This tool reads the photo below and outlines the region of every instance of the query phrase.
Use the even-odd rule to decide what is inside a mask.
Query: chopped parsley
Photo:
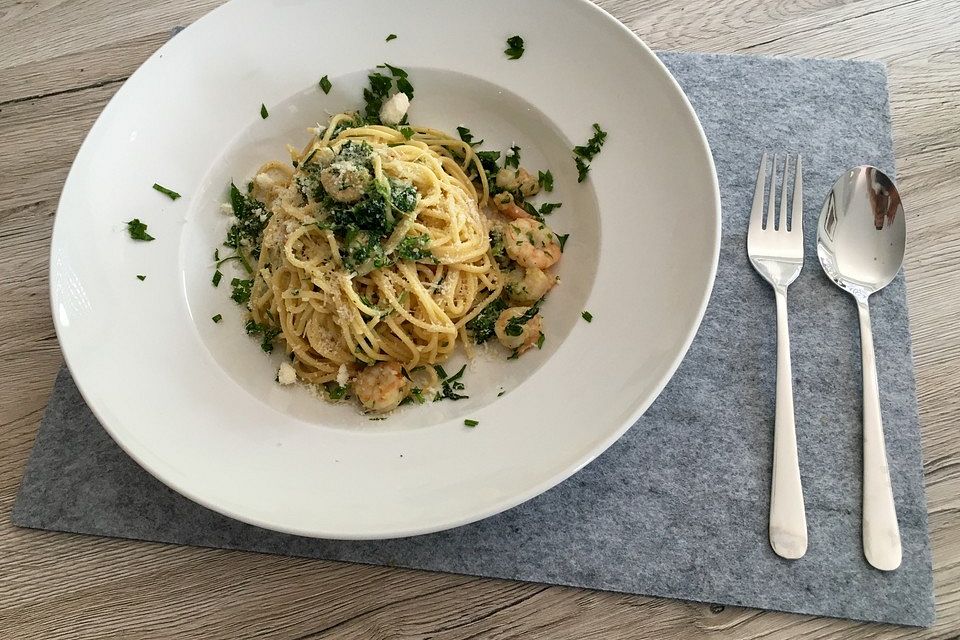
[[[225,243],[226,246],[236,249],[240,255],[241,247],[249,252],[255,258],[259,258],[260,247],[262,239],[262,233],[270,218],[270,214],[261,203],[251,196],[243,194],[232,181],[230,187],[230,199],[232,208],[236,221],[228,231]]]
[[[409,127],[404,126],[399,128],[400,133],[404,136],[404,138],[408,140],[412,138],[415,133],[413,129]]]
[[[538,211],[535,206],[528,202],[526,201],[521,203],[522,208],[534,218],[542,222],[545,215],[548,215],[562,206],[562,203],[544,203]]]
[[[522,335],[524,325],[535,317],[539,313],[540,307],[544,298],[540,298],[529,308],[522,314],[509,319],[503,331],[509,336],[516,337]]]
[[[126,223],[130,237],[135,240],[144,241],[151,241],[155,239],[147,233],[147,225],[136,218]]]
[[[324,75],[319,82],[319,86],[325,94],[329,94],[332,87],[332,84],[329,79],[327,75]]]
[[[389,95],[395,83],[397,91],[406,94],[411,101],[414,96],[414,89],[409,80],[408,73],[401,68],[393,66],[387,63],[383,63],[377,67],[389,71],[389,76],[376,71],[368,75],[369,87],[364,89],[363,94],[365,103],[364,114],[366,121],[373,124],[381,124],[379,113],[384,101],[390,97]]]
[[[558,234],[554,233],[557,239],[560,246],[561,252],[563,252],[566,243],[570,235],[569,233],[565,234]]]
[[[519,169],[520,163],[520,154],[521,148],[518,146],[512,145],[504,159],[504,167],[511,167],[515,169]]]
[[[580,157],[575,157],[575,164],[578,171],[578,182],[583,182],[588,174],[590,167],[591,166]]]
[[[429,235],[412,235],[404,237],[396,246],[395,251],[399,259],[417,261],[433,257],[427,245],[429,244]]]
[[[542,347],[545,341],[545,333],[541,332],[535,344],[537,344],[536,345],[538,349],[542,349]]]
[[[422,389],[418,387],[413,387],[410,391],[408,395],[402,400],[400,404],[402,405],[414,403],[419,404],[423,404],[426,400],[423,395]]]
[[[146,275],[138,275],[136,276],[138,280],[143,281],[146,279]]]
[[[172,200],[176,200],[182,196],[180,194],[157,183],[154,183],[152,187],[155,190],[168,196]]]
[[[468,128],[461,126],[457,126],[456,129],[459,135],[460,139],[464,142],[468,144],[472,147],[477,146],[483,143],[484,140],[474,141],[474,137]]]
[[[216,314],[210,319],[215,323],[219,323],[222,319],[222,315],[220,314]]]
[[[524,52],[524,42],[522,37],[518,35],[507,38],[506,44],[509,46],[504,52],[510,60],[515,60],[520,58]]]
[[[589,311],[583,311],[581,315],[582,315],[583,319],[588,322],[592,322],[593,316]]]
[[[463,424],[467,427],[474,427],[478,425],[479,421],[471,419],[465,419]]]
[[[214,273],[212,279],[212,283],[214,287],[218,286],[222,278],[222,271],[221,273],[218,268]]]
[[[271,353],[273,350],[273,340],[281,333],[280,329],[265,325],[259,324],[251,319],[246,323],[245,328],[247,334],[251,336],[261,337],[261,349],[266,353]]]
[[[492,229],[489,234],[491,251],[492,256],[501,268],[509,267],[510,259],[506,252],[505,245],[505,238],[503,233],[498,229]]]
[[[348,387],[339,385],[336,381],[330,381],[324,385],[329,398],[335,401],[343,399],[346,394]]]
[[[506,307],[506,303],[499,298],[488,305],[478,314],[472,319],[466,323],[466,328],[470,334],[475,343],[480,344],[485,342],[495,335],[495,324],[499,316]]]
[[[552,174],[550,170],[545,172],[541,171],[538,172],[538,182],[542,189],[546,192],[553,192],[554,180]]]
[[[269,116],[268,111],[264,104],[262,102],[261,106],[260,113],[262,119],[265,119]]]
[[[502,396],[505,394],[505,390],[502,389],[498,392],[497,397],[501,397]]]
[[[245,279],[233,278],[231,282],[232,293],[230,297],[238,304],[246,304],[249,300],[253,283],[253,279]]]
[[[553,212],[552,211],[561,207],[563,203],[544,203],[540,208],[539,213],[542,215],[547,215]]]
[[[607,136],[607,132],[603,131],[598,123],[594,123],[593,126],[594,133],[586,145],[575,146],[573,150],[575,158],[575,162],[578,172],[578,182],[582,182],[585,179],[590,168],[589,162],[600,152]]]
[[[392,33],[386,37],[385,41],[388,42],[397,38],[397,35]]]
[[[456,374],[448,377],[442,366],[438,364],[433,366],[440,379],[441,385],[441,389],[434,398],[434,402],[444,399],[456,400],[469,398],[457,392],[464,390],[464,386],[460,379],[465,371],[466,365],[464,364]]]

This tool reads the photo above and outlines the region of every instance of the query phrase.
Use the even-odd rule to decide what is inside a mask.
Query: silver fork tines
[[[748,256],[754,268],[774,288],[777,311],[777,385],[769,526],[770,543],[775,552],[784,558],[795,559],[804,555],[807,545],[805,514],[797,451],[792,392],[792,376],[787,315],[787,288],[799,275],[803,261],[802,185],[802,163],[799,154],[794,163],[795,178],[792,188],[792,209],[789,216],[786,208],[790,157],[784,157],[780,198],[779,217],[776,212],[777,156],[772,160],[766,213],[764,217],[764,199],[767,157],[764,152],[759,167],[747,238]]]

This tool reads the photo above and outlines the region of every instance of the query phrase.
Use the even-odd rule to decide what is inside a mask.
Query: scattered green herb
[[[586,145],[575,146],[573,150],[575,157],[575,163],[578,170],[578,182],[582,182],[586,177],[590,167],[589,162],[600,152],[607,136],[607,132],[603,131],[598,123],[594,123],[593,126],[594,133]]]
[[[216,314],[211,318],[214,323],[219,323],[222,319],[222,315],[220,314]]]
[[[542,349],[542,347],[545,341],[545,333],[541,332],[536,342],[536,345],[538,349]]]
[[[417,261],[433,257],[428,247],[429,241],[429,235],[412,235],[404,237],[396,246],[395,251],[399,259]]]
[[[262,103],[260,111],[261,119],[265,119],[269,116],[268,111],[264,104]]]
[[[384,102],[388,97],[395,83],[398,92],[406,94],[408,98],[412,100],[414,96],[414,89],[409,80],[408,73],[401,68],[386,63],[377,66],[390,72],[389,76],[376,71],[368,75],[369,87],[364,89],[363,94],[365,103],[364,118],[366,122],[374,124],[381,124],[379,117],[380,110]]]
[[[500,397],[504,395],[505,391],[506,390],[501,389],[498,393],[497,396]]]
[[[388,42],[397,38],[397,35],[392,33],[386,37],[385,41]]]
[[[566,243],[570,235],[569,233],[565,234],[555,234],[559,243],[561,252],[563,252]]]
[[[540,307],[544,298],[540,298],[529,308],[522,314],[509,319],[503,331],[509,336],[516,337],[522,335],[524,325],[535,317],[539,313]]]
[[[224,245],[238,250],[236,255],[243,255],[243,251],[248,251],[255,260],[259,258],[260,247],[262,239],[262,233],[270,218],[270,214],[261,203],[251,196],[243,194],[231,181],[230,188],[230,202],[236,221],[228,231]]]
[[[520,157],[521,147],[514,145],[510,147],[509,151],[505,157],[504,162],[504,167],[512,167],[519,170],[520,162]]]
[[[456,128],[460,138],[462,141],[468,144],[472,147],[477,146],[483,143],[484,140],[474,141],[474,137],[468,128],[461,126],[457,126]]]
[[[325,384],[325,389],[328,395],[331,400],[341,400],[346,394],[348,387],[339,385],[336,381],[331,381]]]
[[[582,315],[583,319],[588,322],[592,322],[593,316],[589,311],[583,311],[581,315]]]
[[[538,182],[542,189],[546,192],[553,192],[554,180],[552,174],[550,170],[545,172],[541,171],[538,172]]]
[[[332,84],[329,79],[327,75],[325,75],[319,80],[319,85],[325,94],[329,94],[332,87]]]
[[[268,325],[259,324],[251,319],[246,323],[245,328],[247,334],[253,336],[257,336],[261,337],[261,349],[265,352],[270,354],[273,350],[273,342],[280,333],[280,329],[272,327]]]
[[[135,276],[141,281],[144,281],[146,278],[146,276],[144,275],[139,275]]]
[[[146,232],[147,228],[146,224],[136,218],[126,223],[130,237],[135,240],[144,241],[151,241],[155,239]]]
[[[385,420],[388,418],[385,416],[376,416],[367,418],[371,421],[380,421]]]
[[[434,365],[434,368],[440,378],[441,385],[441,389],[434,398],[434,402],[444,399],[457,400],[470,397],[457,392],[464,390],[464,385],[460,380],[465,370],[466,364],[455,374],[449,378],[441,365]]]
[[[221,273],[218,268],[214,273],[212,279],[212,283],[214,287],[218,286],[222,278],[222,271]]]
[[[470,334],[475,343],[480,344],[487,341],[495,335],[495,324],[499,316],[506,307],[506,303],[498,299],[487,305],[476,317],[466,323],[466,328]]]
[[[249,300],[253,283],[253,279],[245,279],[233,278],[231,282],[232,293],[230,297],[238,304],[246,304]]]
[[[510,60],[520,59],[524,52],[524,42],[522,37],[516,34],[515,36],[509,37],[506,42],[508,47],[504,52]]]
[[[478,425],[479,421],[471,419],[465,419],[463,424],[467,427],[474,427]]]
[[[415,132],[412,128],[408,127],[400,127],[399,129],[400,133],[404,136],[404,138],[408,140],[412,138]]]
[[[176,200],[182,196],[180,194],[156,183],[154,183],[152,187],[155,190],[168,196],[172,200]]]

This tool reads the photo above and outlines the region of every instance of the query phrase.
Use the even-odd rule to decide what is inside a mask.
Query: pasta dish
[[[544,343],[541,301],[559,279],[551,270],[561,258],[562,241],[543,220],[558,204],[535,207],[528,201],[542,189],[552,190],[552,174],[541,172],[536,178],[519,166],[520,149],[513,146],[508,154],[478,150],[467,128],[458,127],[458,138],[433,128],[407,124],[406,111],[413,92],[404,70],[386,65],[387,73],[370,75],[371,89],[365,91],[366,111],[340,113],[310,131],[313,136],[302,149],[290,148],[291,162],[266,162],[243,191],[232,183],[226,213],[235,216],[224,244],[235,252],[217,260],[217,268],[229,261],[248,273],[232,280],[233,299],[247,307],[246,332],[260,339],[265,352],[281,345],[288,357],[276,374],[279,383],[301,382],[322,390],[333,401],[354,396],[366,411],[383,413],[403,403],[463,397],[462,370],[450,377],[441,366],[461,344],[471,358],[479,345],[495,338],[510,359]]]

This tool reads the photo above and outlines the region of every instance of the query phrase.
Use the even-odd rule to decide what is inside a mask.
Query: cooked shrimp
[[[537,343],[542,331],[542,321],[539,312],[523,324],[515,323],[509,321],[524,315],[531,307],[512,307],[502,312],[495,324],[495,333],[500,342],[509,349],[515,350],[519,356]]]
[[[503,168],[498,173],[496,177],[496,185],[500,188],[512,192],[518,191],[525,197],[530,197],[538,193],[540,188],[538,180],[522,168],[514,170],[513,169]]]
[[[335,200],[342,203],[350,203],[358,201],[365,191],[372,178],[369,171],[364,167],[349,161],[337,161],[324,168],[320,173],[320,180],[327,193]]]
[[[388,412],[397,407],[407,394],[409,381],[404,375],[400,363],[393,361],[376,363],[366,368],[358,374],[353,384],[353,390],[361,404],[369,411],[380,412]]]
[[[524,269],[520,268],[511,270],[507,275],[507,283],[504,289],[510,302],[519,305],[531,305],[546,294],[554,285],[556,281],[554,277],[549,275],[539,268],[534,267]]]
[[[514,198],[511,193],[505,191],[497,194],[492,198],[497,211],[511,219],[532,219],[532,216],[519,206],[515,204]]]
[[[505,249],[509,257],[523,267],[545,270],[558,262],[561,256],[561,249],[552,230],[545,224],[532,219],[518,219],[506,225]]]

